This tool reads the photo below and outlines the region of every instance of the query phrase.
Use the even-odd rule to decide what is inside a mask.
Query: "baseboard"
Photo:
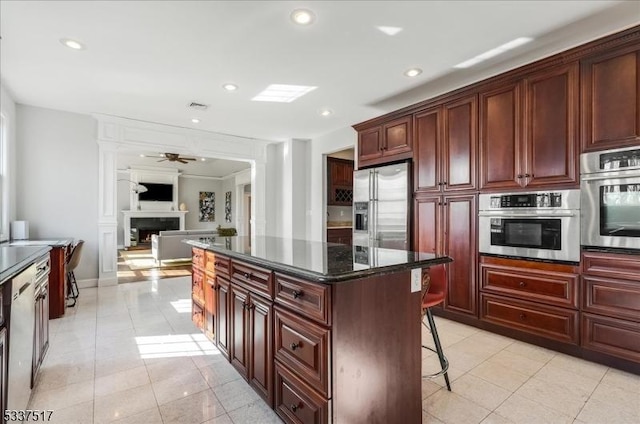
[[[77,280],[78,289],[79,288],[87,288],[98,287],[98,279],[96,278],[91,278],[93,279],[89,279]]]

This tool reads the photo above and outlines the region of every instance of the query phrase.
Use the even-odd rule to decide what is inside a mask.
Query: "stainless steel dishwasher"
[[[22,410],[26,409],[31,393],[31,382],[35,320],[35,305],[34,301],[37,266],[34,264],[12,279],[11,309],[9,325],[9,354],[7,402],[7,410]]]

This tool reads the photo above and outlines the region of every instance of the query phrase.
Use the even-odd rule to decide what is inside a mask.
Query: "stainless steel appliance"
[[[581,154],[582,223],[581,238],[582,245],[589,246],[612,247],[632,249],[640,249],[640,145],[635,147]]]
[[[26,409],[31,393],[32,363],[34,339],[35,313],[34,297],[35,293],[35,280],[37,271],[35,263],[12,280],[10,315],[10,336],[8,366],[7,410],[22,410]]]
[[[34,315],[35,319],[34,340],[33,356],[32,361],[32,369],[31,388],[34,386],[38,371],[49,346],[49,308],[48,287],[50,268],[49,254],[36,261],[36,269],[34,297]]]
[[[407,250],[409,246],[408,230],[409,216],[409,174],[408,163],[403,163],[356,171],[354,173],[354,192],[353,245],[380,247]]]
[[[530,258],[575,262],[580,262],[580,241],[578,236],[580,229],[580,190],[558,190],[553,192],[543,191],[525,193],[479,194],[479,252],[484,253]]]

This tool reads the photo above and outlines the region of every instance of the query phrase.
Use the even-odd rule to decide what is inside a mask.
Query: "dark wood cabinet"
[[[4,414],[5,408],[7,404],[7,387],[8,383],[7,379],[8,373],[7,374],[8,364],[8,355],[7,332],[6,328],[2,327],[0,330],[0,411],[2,411],[2,417],[0,417],[0,423],[4,424],[6,422],[4,418]]]
[[[204,282],[204,325],[203,329],[207,337],[211,340],[215,340],[215,319],[217,314],[216,311],[216,297],[215,278],[207,273],[206,272]]]
[[[353,161],[349,160],[327,157],[327,201],[328,205],[351,206],[353,202],[353,179],[354,165]]]
[[[215,320],[215,336],[216,344],[222,355],[229,359],[230,341],[230,332],[229,328],[231,319],[230,312],[230,284],[229,280],[220,275],[216,275],[216,308],[217,314]]]
[[[270,407],[273,407],[273,332],[272,328],[273,322],[273,307],[272,302],[251,293],[247,309],[249,317],[248,321],[249,325],[249,381],[256,391],[260,394]]]
[[[232,364],[245,379],[248,380],[248,358],[249,318],[247,312],[248,300],[248,292],[247,290],[232,283],[230,287],[230,308],[229,312],[230,324],[230,356]]]
[[[352,241],[353,231],[351,227],[346,228],[331,228],[327,229],[327,242],[343,244],[347,245],[351,245]]]
[[[640,267],[640,256],[635,255],[589,251],[584,251],[582,255],[582,277],[583,287],[582,310],[582,346],[587,349],[631,361],[640,362],[640,287],[639,283]]]
[[[50,271],[49,312],[49,318],[52,319],[58,318],[64,315],[66,306],[67,290],[67,275],[66,266],[68,258],[71,253],[71,239],[66,244],[51,246],[50,257],[50,263],[51,267]]]
[[[413,153],[412,115],[401,117],[373,126],[355,126],[358,133],[358,168],[381,164],[389,162],[411,158]]]
[[[330,408],[330,401],[318,394],[301,379],[285,367],[276,362],[275,367],[276,382],[275,395],[275,412],[287,423],[321,424],[332,422],[331,418],[329,414]]]
[[[34,347],[32,365],[32,387],[34,387],[41,366],[49,346],[49,282],[47,278],[45,283],[38,286],[35,299],[35,318],[34,341]]]
[[[445,254],[453,258],[453,262],[447,265],[448,285],[444,308],[450,311],[467,315],[477,316],[477,278],[476,274],[477,258],[476,226],[477,218],[477,203],[475,194],[465,195],[435,196],[422,197],[416,196],[414,204],[414,251]]]
[[[414,117],[414,134],[415,138],[414,157],[414,190],[421,192],[437,192],[441,191],[442,169],[441,159],[442,118],[442,107],[436,107],[416,114]]]
[[[636,43],[632,45],[606,51],[581,60],[580,67],[582,114],[582,151],[590,151],[621,147],[640,143],[640,46]]]

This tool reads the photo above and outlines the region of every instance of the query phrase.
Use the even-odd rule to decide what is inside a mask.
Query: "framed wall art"
[[[229,191],[225,193],[225,220],[228,224],[232,222],[231,213],[231,195],[232,193],[233,192]]]
[[[215,221],[215,192],[202,192],[202,190],[199,194],[199,222],[211,222]]]

